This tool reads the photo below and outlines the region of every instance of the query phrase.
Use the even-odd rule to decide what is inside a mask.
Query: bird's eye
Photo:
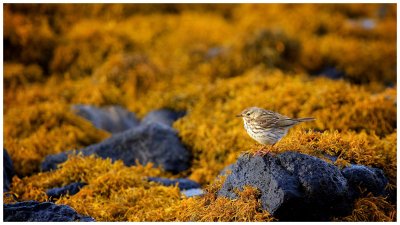
[[[248,116],[250,116],[250,113],[245,114]]]

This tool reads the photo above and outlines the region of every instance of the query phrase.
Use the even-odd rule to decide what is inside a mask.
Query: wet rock
[[[77,182],[74,183],[72,183],[63,187],[57,188],[48,189],[46,192],[47,196],[54,198],[58,198],[62,195],[67,195],[65,194],[73,195],[79,192],[82,187],[88,184],[85,183]]]
[[[5,192],[9,191],[12,180],[12,178],[15,174],[12,161],[9,155],[8,154],[7,150],[3,148],[3,192]]]
[[[168,126],[158,123],[150,123],[148,124],[144,124],[129,130],[114,135],[100,143],[92,145],[77,151],[70,151],[46,157],[42,164],[42,170],[47,171],[56,168],[58,164],[67,160],[69,154],[81,153],[85,156],[94,154],[103,158],[111,158],[113,161],[118,160],[122,160],[126,166],[134,165],[137,159],[142,164],[146,164],[149,162],[153,162],[155,166],[161,166],[167,171],[177,173],[189,168],[190,160],[190,154],[181,143],[175,130]]]
[[[170,126],[172,126],[173,122],[182,117],[186,114],[184,111],[174,111],[167,109],[161,109],[159,110],[155,110],[150,112],[143,118],[141,122],[144,124],[152,123],[156,122],[164,124]]]
[[[173,186],[177,184],[180,190],[184,190],[200,188],[202,186],[196,182],[188,179],[180,178],[176,179],[172,179],[156,177],[148,177],[148,181],[159,183],[165,186]]]
[[[14,221],[37,222],[57,222],[66,221],[70,222],[74,221],[81,222],[89,222],[94,221],[93,217],[83,216],[79,214],[72,208],[66,205],[57,205],[53,203],[49,202],[42,202],[42,203],[34,201],[27,201],[25,202],[20,202],[13,204],[4,204],[3,207],[4,221]]]
[[[263,157],[257,156],[252,157],[248,155],[241,156],[233,167],[232,172],[227,178],[218,194],[224,196],[231,198],[237,198],[234,189],[242,190],[245,185],[250,185],[258,188],[261,192],[261,197],[262,207],[267,210],[275,217],[282,221],[327,221],[332,216],[336,216],[345,215],[351,212],[352,202],[348,193],[348,186],[347,181],[338,168],[315,157],[293,152],[286,152],[275,156],[267,155]]]
[[[388,182],[388,181],[384,174],[382,170],[361,165],[351,165],[351,166],[344,168],[342,171],[343,176],[346,178],[349,184],[349,189],[351,196],[352,194],[354,199],[360,197],[362,191],[371,192],[374,196],[385,195],[385,188]]]
[[[105,130],[111,133],[116,133],[124,131],[139,125],[139,122],[136,117],[134,113],[128,111],[119,106],[111,106],[99,108],[94,106],[86,105],[73,105],[72,108],[76,114],[92,122],[95,127]]]

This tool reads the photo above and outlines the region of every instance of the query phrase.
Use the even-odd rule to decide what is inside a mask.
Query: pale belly
[[[265,145],[267,144],[270,145],[274,144],[279,141],[282,137],[286,135],[288,129],[278,129],[274,128],[266,129],[256,129],[255,131],[251,130],[248,125],[245,121],[244,126],[245,128],[250,137],[251,137],[259,143]]]

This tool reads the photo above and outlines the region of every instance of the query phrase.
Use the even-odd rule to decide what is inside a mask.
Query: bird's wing
[[[298,121],[292,119],[286,116],[281,115],[277,113],[275,113],[271,111],[266,111],[260,119],[259,124],[264,128],[280,128],[289,127],[294,125],[298,123]]]

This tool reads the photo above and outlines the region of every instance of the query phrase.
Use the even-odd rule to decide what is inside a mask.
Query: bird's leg
[[[267,147],[264,145],[262,145],[262,148],[258,150],[255,154],[255,155],[259,156],[263,156],[273,152],[270,151],[275,147],[273,146],[277,143],[275,143],[273,144],[268,147]]]
[[[269,150],[265,145],[261,145],[263,146],[254,154],[258,156],[263,156],[267,154],[268,154]]]

